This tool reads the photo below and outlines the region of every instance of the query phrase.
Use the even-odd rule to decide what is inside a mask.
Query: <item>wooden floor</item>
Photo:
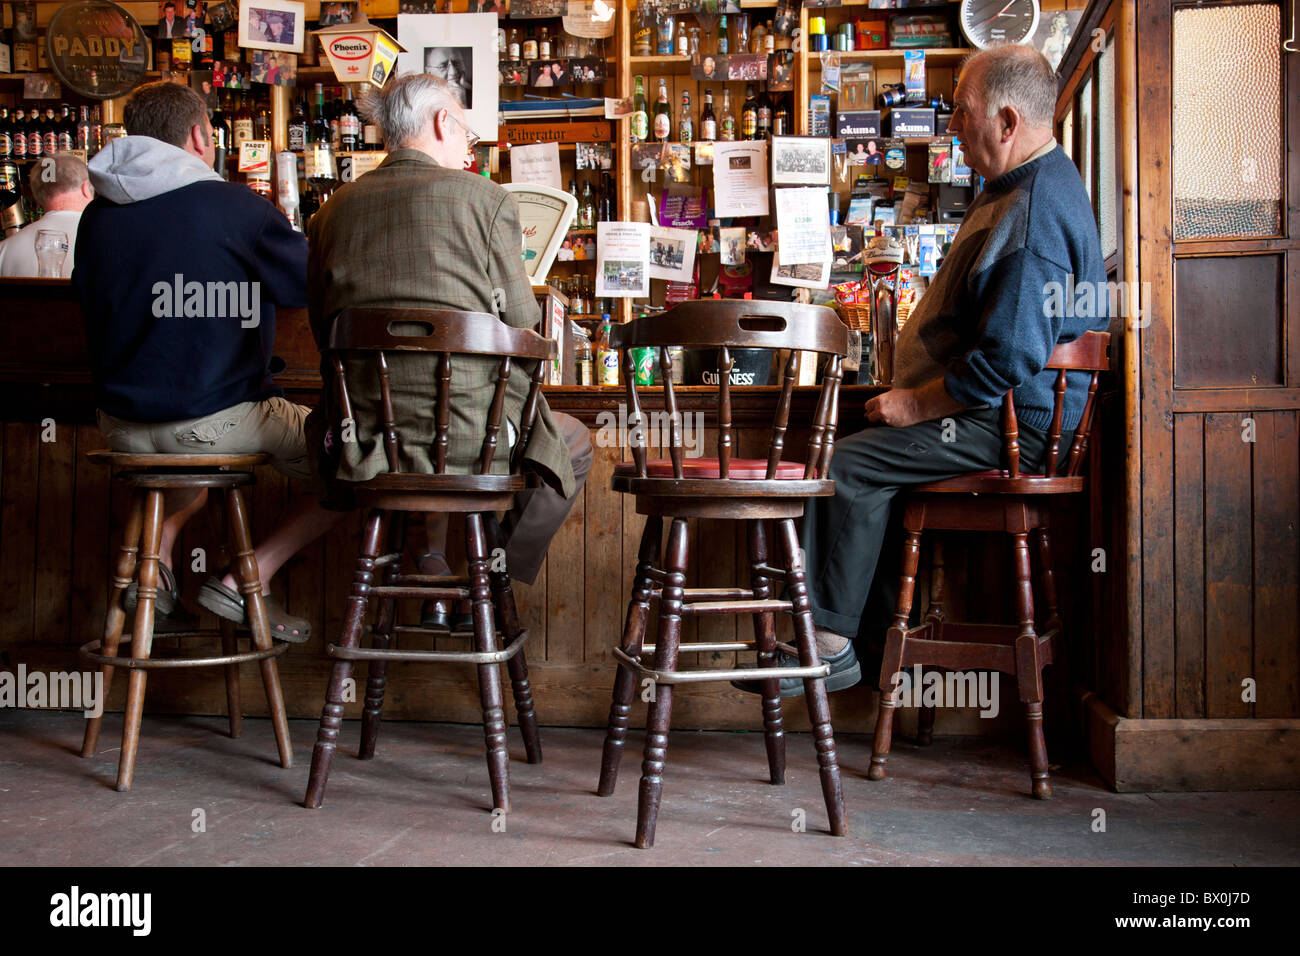
[[[839,746],[852,834],[843,840],[828,836],[810,736],[790,735],[787,785],[767,784],[761,733],[677,733],[672,738],[656,847],[648,852],[632,849],[641,735],[634,733],[615,797],[594,797],[602,734],[596,730],[544,729],[544,764],[526,765],[516,730],[510,736],[513,808],[503,833],[493,832],[481,729],[472,725],[402,722],[385,725],[376,760],[356,761],[357,722],[347,722],[322,810],[306,811],[301,806],[315,723],[293,721],[296,765],[285,771],[276,764],[269,721],[246,719],[241,739],[228,739],[222,717],[148,717],[132,792],[113,791],[120,715],[108,714],[99,752],[91,759],[78,758],[83,720],[73,713],[0,710],[0,865],[506,864],[511,865],[1029,865],[1294,865],[1300,862],[1300,792],[1112,794],[1081,761],[1054,770],[1054,799],[1043,803],[1028,798],[1024,757],[1014,740],[942,736],[928,749],[897,740],[886,782],[866,781],[871,741],[860,735],[839,735]],[[799,810],[806,812],[807,832],[794,833],[791,824]],[[1098,809],[1106,811],[1106,832],[1093,832]]]

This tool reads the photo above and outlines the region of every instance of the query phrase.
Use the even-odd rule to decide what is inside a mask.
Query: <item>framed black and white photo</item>
[[[303,52],[305,23],[305,3],[294,0],[247,0],[240,5],[239,18],[238,42],[240,47],[296,53]]]
[[[773,136],[772,141],[772,185],[830,185],[830,173],[831,141],[825,138],[784,136]]]
[[[397,40],[406,51],[398,55],[398,69],[404,73],[429,73],[439,76],[447,82],[465,110],[471,130],[481,138],[495,142],[497,137],[498,82],[497,17],[495,13],[473,13],[469,14],[399,14],[397,18]]]

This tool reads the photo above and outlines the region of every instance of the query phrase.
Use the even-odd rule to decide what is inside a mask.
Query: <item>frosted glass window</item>
[[[1250,3],[1219,7],[1176,7],[1173,24],[1173,150],[1174,234],[1176,239],[1276,235],[1281,231],[1282,186],[1281,95],[1281,17],[1278,3]]]
[[[1079,150],[1076,163],[1090,200],[1094,197],[1093,178],[1093,146],[1095,129],[1093,110],[1093,82],[1090,78],[1081,85],[1077,98]]]
[[[1074,112],[1072,107],[1065,114],[1062,119],[1060,137],[1060,143],[1067,156],[1073,159],[1075,151],[1074,148]]]
[[[1099,137],[1098,223],[1103,255],[1108,257],[1117,250],[1116,209],[1117,183],[1116,141],[1115,60],[1112,38],[1099,56],[1097,68]]]

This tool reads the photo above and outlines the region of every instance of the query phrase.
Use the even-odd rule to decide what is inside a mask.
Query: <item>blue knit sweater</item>
[[[1108,324],[1108,299],[1104,264],[1092,208],[1075,166],[1059,146],[990,182],[972,203],[951,248],[929,288],[900,333],[896,352],[894,386],[915,389],[942,375],[949,396],[967,406],[1000,406],[1007,391],[1012,390],[1019,422],[1046,430],[1053,412],[1055,372],[1043,369],[1056,343],[1074,340],[1088,330],[1104,331]],[[1079,423],[1086,398],[1088,372],[1069,372],[1062,427],[1072,430]]]

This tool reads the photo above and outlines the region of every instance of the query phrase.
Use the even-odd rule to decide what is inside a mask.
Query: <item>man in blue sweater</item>
[[[136,453],[269,453],[276,468],[290,477],[312,479],[302,427],[309,409],[286,401],[271,376],[277,305],[305,308],[307,244],[275,206],[242,185],[226,182],[214,171],[212,133],[203,99],[191,88],[163,81],[140,86],[124,109],[127,136],[113,141],[88,164],[97,197],[83,212],[77,236],[73,282],[81,298],[96,393],[99,426],[112,450]],[[303,494],[256,553],[264,593],[281,564],[334,523],[336,515],[321,508],[313,495]],[[171,570],[173,545],[185,521],[205,503],[205,491],[169,494],[161,550],[159,613],[165,617],[176,608],[180,588]],[[229,577],[205,583],[198,602],[221,616],[242,621],[244,604]],[[276,638],[297,642],[308,640],[310,622],[289,616],[280,604],[268,599],[267,610]]]
[[[1105,289],[1106,275],[1091,204],[1074,165],[1054,141],[1052,129],[1057,87],[1054,71],[1042,55],[1027,47],[1004,46],[973,55],[962,69],[950,131],[961,137],[969,165],[985,179],[984,189],[972,203],[952,247],[897,340],[893,388],[866,403],[871,428],[837,442],[830,472],[836,495],[808,501],[802,532],[819,653],[832,668],[827,690],[849,688],[861,678],[852,639],[859,634],[878,641],[888,626],[897,587],[901,513],[892,504],[904,487],[1000,466],[1002,443],[1000,408],[1006,391],[1012,390],[1019,422],[1022,468],[1041,469],[1053,407],[1054,372],[1043,369],[1056,344],[1107,326],[1106,294],[1092,296],[1093,310],[1051,308],[1052,293],[1067,288]],[[1065,400],[1063,430],[1071,434],[1079,423],[1086,395],[1087,373],[1071,372]],[[801,680],[783,680],[782,696],[802,694]],[[761,692],[759,681],[743,681],[740,689]]]

